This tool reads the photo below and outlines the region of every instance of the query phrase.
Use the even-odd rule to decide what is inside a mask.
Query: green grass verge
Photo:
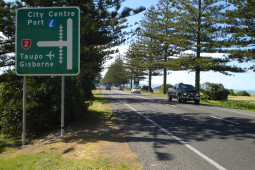
[[[225,107],[233,108],[238,109],[248,110],[252,110],[255,111],[255,104],[253,103],[241,101],[221,101],[217,103],[217,105]]]
[[[6,152],[17,147],[10,147],[13,146],[17,143],[21,144],[21,140],[10,138],[6,137],[8,136],[0,135],[0,150],[1,151],[0,158],[0,170],[27,169],[31,170],[36,169],[47,169],[51,170],[60,169],[103,169],[101,170],[109,169],[118,170],[137,169],[141,169],[140,164],[134,165],[135,164],[130,164],[129,160],[124,159],[120,158],[117,160],[111,160],[101,157],[97,158],[83,159],[75,159],[65,158],[61,156],[61,153],[53,150],[46,150],[38,153],[24,154],[20,154],[17,156],[12,156],[12,152],[4,154]],[[107,102],[104,97],[103,93],[99,90],[93,90],[94,98],[93,105],[88,109],[89,111],[87,118],[98,120],[107,118],[112,117],[112,112]]]
[[[42,151],[42,152],[35,154],[29,154],[17,156],[13,158],[5,158],[1,160],[0,169],[12,170],[15,169],[27,169],[31,170],[36,169],[46,169],[50,170],[61,169],[123,169],[123,170],[127,169],[125,165],[122,165],[118,167],[116,167],[114,163],[110,162],[106,159],[99,158],[101,159],[79,160],[62,158],[58,152],[54,151]]]

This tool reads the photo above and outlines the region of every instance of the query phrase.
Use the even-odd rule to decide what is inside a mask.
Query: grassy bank
[[[0,169],[45,169],[115,169],[142,169],[142,166],[137,162],[136,157],[130,150],[118,126],[110,108],[101,91],[99,90],[93,90],[94,98],[93,106],[89,107],[89,112],[85,118],[69,125],[65,132],[67,134],[65,137],[55,136],[53,132],[51,132],[43,138],[37,138],[29,145],[16,149],[10,151],[10,146],[16,144],[17,140],[9,138],[9,139],[2,135],[1,140]]]

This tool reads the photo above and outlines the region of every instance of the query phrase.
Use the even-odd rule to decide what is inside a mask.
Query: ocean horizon
[[[240,91],[245,91],[250,94],[253,95],[255,95],[255,90],[241,90],[233,89],[234,93],[236,93]]]

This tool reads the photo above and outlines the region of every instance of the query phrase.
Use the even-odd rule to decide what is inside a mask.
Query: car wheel
[[[195,104],[199,104],[201,102],[199,100],[195,100]]]
[[[172,101],[172,97],[168,95],[168,101]]]
[[[181,103],[181,100],[179,95],[177,95],[177,102],[180,103]]]
[[[188,100],[183,100],[184,103],[188,102],[186,101]]]

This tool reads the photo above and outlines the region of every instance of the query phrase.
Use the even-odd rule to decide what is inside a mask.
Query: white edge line
[[[224,120],[225,121],[236,124],[240,124],[239,123],[231,121],[221,118],[213,116],[210,116],[216,119]]]
[[[217,168],[221,170],[225,170],[227,169],[223,167],[216,162],[211,159],[191,146],[176,136],[169,132],[168,131],[157,124],[142,114],[140,113],[136,110],[124,102],[115,97],[111,95],[111,96],[124,104],[134,111],[136,112],[147,120],[153,124],[161,130],[166,133],[170,136],[172,137],[185,146],[191,150],[204,159],[208,162],[210,163]]]
[[[230,110],[228,109],[224,109],[216,107],[211,107],[214,108],[221,110],[229,111],[234,113],[238,113],[251,116],[255,116],[255,115],[250,114],[246,113],[239,112]]]

